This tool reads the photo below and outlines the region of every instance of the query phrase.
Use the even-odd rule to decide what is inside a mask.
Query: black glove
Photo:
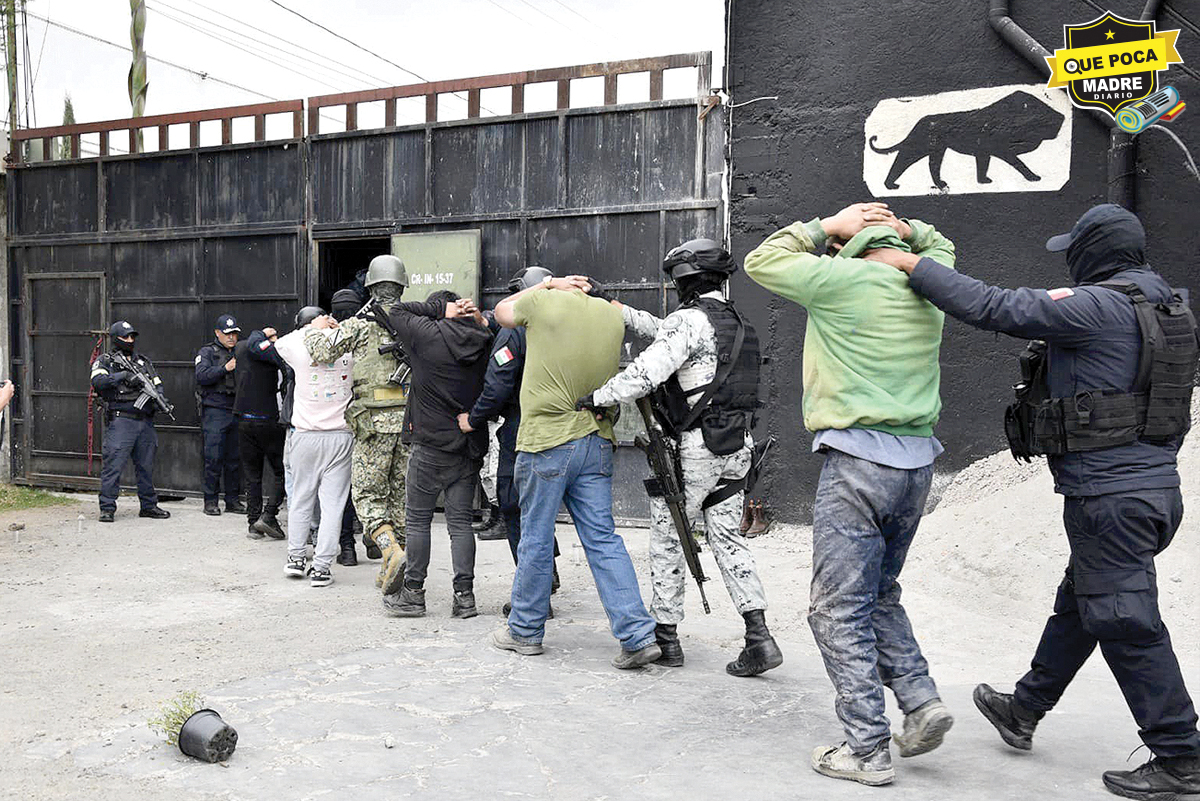
[[[598,406],[594,399],[594,393],[590,393],[578,399],[575,405],[576,411],[582,411],[587,410],[598,416],[603,416],[606,407]]]
[[[132,384],[134,380],[134,374],[131,372],[126,370],[122,370],[115,373],[111,374],[111,378],[120,383]]]
[[[615,299],[613,295],[607,291],[603,284],[590,277],[587,278],[590,288],[588,294],[589,296],[598,298],[606,302],[610,302]]]

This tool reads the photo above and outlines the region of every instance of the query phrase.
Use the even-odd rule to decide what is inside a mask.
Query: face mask
[[[114,339],[115,348],[126,354],[133,354],[135,347],[135,342],[129,342],[119,339]]]
[[[402,297],[403,287],[395,282],[385,281],[372,285],[369,289],[372,298],[382,303],[389,304],[398,303]]]

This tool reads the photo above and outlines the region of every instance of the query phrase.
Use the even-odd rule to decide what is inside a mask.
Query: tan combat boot
[[[403,585],[405,562],[406,558],[404,548],[394,530],[390,524],[383,524],[372,532],[372,538],[381,551],[382,555],[382,561],[380,571],[376,581],[377,586],[381,588],[384,595],[390,595],[399,591]]]

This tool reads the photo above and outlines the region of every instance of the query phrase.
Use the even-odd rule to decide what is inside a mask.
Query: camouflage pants
[[[739,613],[766,609],[765,593],[745,538],[740,531],[744,494],[740,492],[701,512],[702,501],[715,489],[721,479],[736,479],[746,475],[751,459],[751,445],[729,456],[717,456],[705,447],[700,430],[685,432],[679,451],[684,479],[685,503],[688,519],[696,529],[703,527],[708,546],[717,564],[729,593]],[[650,560],[653,584],[653,596],[650,612],[658,623],[676,624],[683,620],[685,588],[692,579],[687,569],[681,545],[665,502],[660,498],[651,498]]]
[[[402,545],[404,541],[406,481],[408,447],[402,444],[400,433],[376,433],[356,440],[352,456],[352,497],[356,511],[365,532],[369,534],[385,523],[392,524]]]

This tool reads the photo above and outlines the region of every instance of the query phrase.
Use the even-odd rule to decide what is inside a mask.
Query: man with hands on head
[[[524,655],[541,655],[553,579],[553,549],[555,522],[560,504],[565,504],[573,520],[614,635],[622,648],[611,664],[620,669],[638,668],[656,661],[662,653],[655,639],[655,622],[645,609],[632,563],[612,517],[613,434],[611,417],[576,409],[576,400],[596,390],[617,372],[624,335],[623,314],[603,298],[589,296],[590,282],[584,277],[548,278],[499,302],[494,318],[506,328],[526,327],[527,349],[520,399],[522,416],[516,447],[518,453],[515,469],[521,508],[521,537],[507,623],[490,637],[494,647]]]
[[[246,487],[247,536],[251,539],[284,539],[285,535],[277,517],[284,495],[284,465],[283,458],[286,430],[279,417],[281,377],[287,365],[273,348],[278,336],[273,327],[252,331],[246,340],[237,342],[234,349],[235,369],[235,390],[234,411],[238,418],[237,428],[243,475]],[[264,464],[270,469],[274,479],[271,495],[264,500],[263,486]]]
[[[942,449],[932,432],[940,411],[938,360],[944,314],[909,290],[902,276],[889,277],[861,257],[868,249],[888,246],[953,264],[954,245],[925,222],[897,219],[884,203],[855,203],[832,216],[794,223],[770,236],[744,260],[747,275],[763,287],[806,308],[808,315],[803,358],[805,427],[814,433],[813,451],[825,454],[813,510],[813,569],[809,622],[836,692],[836,710],[845,732],[845,743],[815,749],[811,767],[823,775],[879,786],[895,778],[889,748],[892,733],[885,713],[884,686],[892,689],[905,716],[903,733],[895,736],[901,756],[916,756],[938,747],[953,721],[941,700],[900,601],[899,574],[918,526],[933,474],[933,461]]]
[[[1010,695],[981,684],[975,690],[976,705],[1010,747],[1031,750],[1033,731],[1098,645],[1154,757],[1133,771],[1107,771],[1102,779],[1112,793],[1133,798],[1200,798],[1200,739],[1195,711],[1158,606],[1155,557],[1170,544],[1184,513],[1175,456],[1190,423],[1190,401],[1197,356],[1195,321],[1185,299],[1145,262],[1145,231],[1134,213],[1109,203],[1087,210],[1070,232],[1049,239],[1047,250],[1065,253],[1071,285],[1050,289],[1003,289],[950,270],[940,258],[883,248],[866,257],[901,269],[913,291],[962,321],[985,330],[1041,341],[1044,360],[1025,396],[1006,414],[1006,432],[1018,456],[1047,455],[1056,491],[1064,496],[1064,524],[1072,555],[1031,666]],[[1023,419],[1043,422],[1036,430],[1022,427]]]

